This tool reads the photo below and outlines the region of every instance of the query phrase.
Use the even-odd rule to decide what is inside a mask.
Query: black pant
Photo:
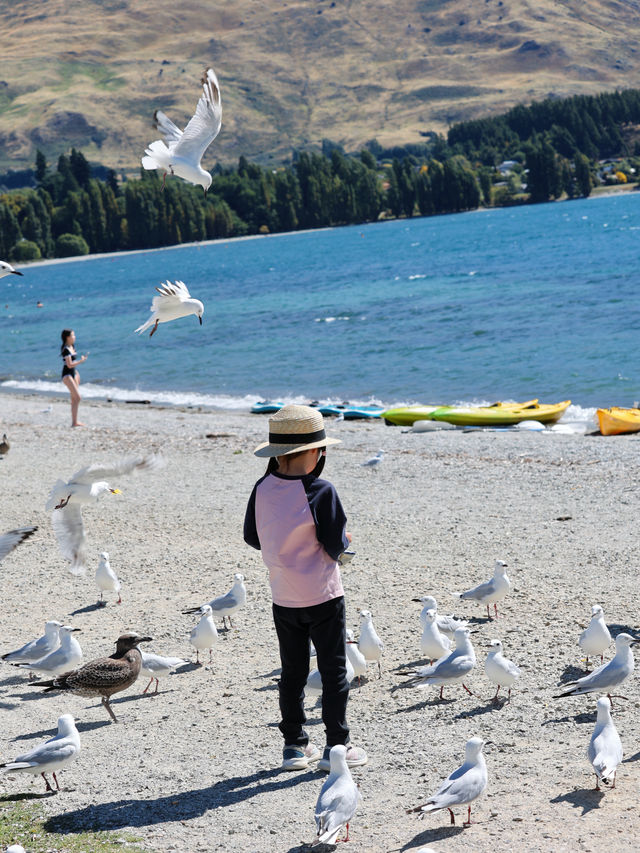
[[[327,746],[349,743],[349,731],[346,720],[346,708],[349,690],[346,674],[345,632],[346,628],[344,596],[317,605],[299,608],[284,607],[273,604],[274,621],[279,643],[282,671],[279,687],[279,702],[282,720],[279,726],[286,744],[305,746],[309,740],[308,735],[303,728],[306,718],[304,710],[304,689],[309,671],[309,638],[313,641],[317,654],[317,661],[322,680],[322,717],[325,727]]]

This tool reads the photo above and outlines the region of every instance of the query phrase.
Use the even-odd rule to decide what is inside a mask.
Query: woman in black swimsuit
[[[62,380],[69,390],[71,399],[72,427],[81,426],[85,425],[77,420],[78,410],[81,397],[79,391],[80,375],[77,366],[87,360],[87,355],[83,355],[78,360],[74,346],[76,338],[74,330],[64,329],[61,334],[62,343],[61,350],[61,354],[63,361]]]

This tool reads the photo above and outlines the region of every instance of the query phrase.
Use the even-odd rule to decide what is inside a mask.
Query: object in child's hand
[[[338,559],[338,563],[343,566],[351,562],[351,561],[355,555],[355,551],[346,550],[340,555]]]

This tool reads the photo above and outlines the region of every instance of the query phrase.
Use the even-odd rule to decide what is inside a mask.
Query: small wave
[[[347,321],[351,319],[351,315],[342,315],[337,317],[333,316],[323,317],[318,317],[314,318],[314,322],[319,322],[332,323],[336,321]]]
[[[416,274],[408,276],[408,280],[412,281],[413,280],[419,279],[423,279],[427,278],[427,274]]]

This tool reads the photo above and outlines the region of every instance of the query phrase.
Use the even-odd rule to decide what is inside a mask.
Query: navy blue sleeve
[[[337,493],[333,485],[325,480],[311,477],[305,479],[305,488],[311,512],[315,523],[318,540],[332,559],[336,560],[347,548],[349,544],[346,534],[346,516]]]
[[[253,548],[260,550],[261,547],[257,531],[255,512],[256,493],[258,484],[257,482],[253,489],[247,505],[244,522],[244,541]]]

